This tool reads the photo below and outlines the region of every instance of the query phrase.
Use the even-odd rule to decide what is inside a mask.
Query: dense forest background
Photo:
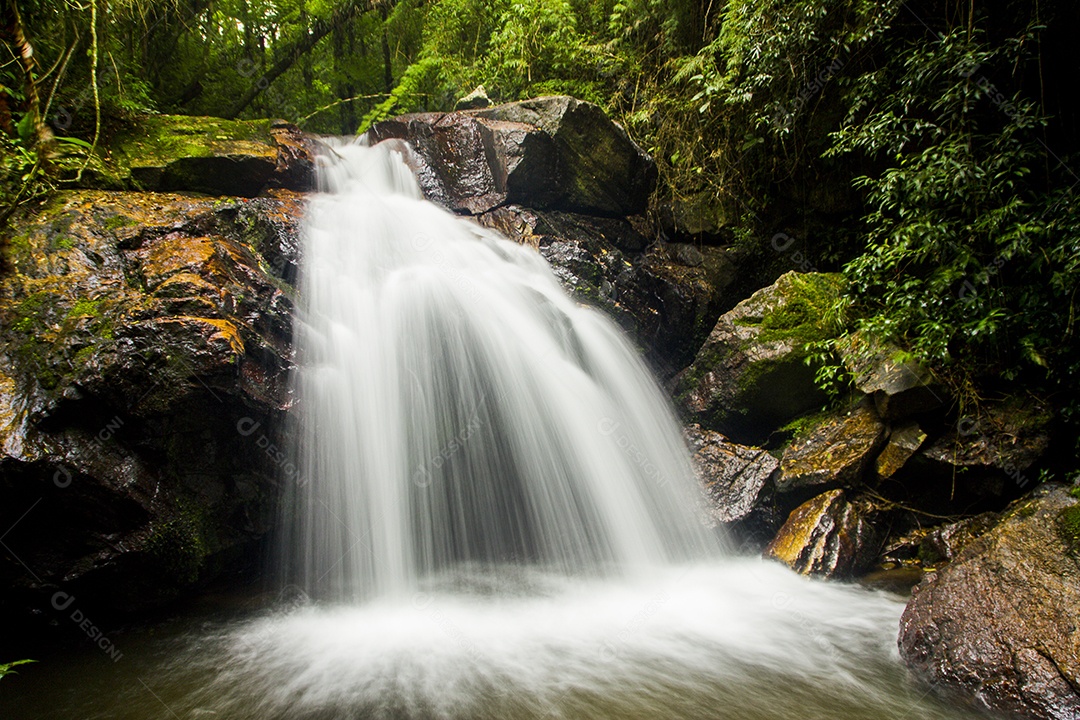
[[[657,160],[661,177],[653,219],[658,232],[703,243],[734,245],[771,270],[844,271],[851,289],[833,312],[840,336],[819,349],[860,338],[888,339],[932,368],[963,405],[975,407],[996,395],[1032,392],[1053,399],[1070,437],[1077,437],[1080,402],[1071,379],[1080,368],[1076,320],[1080,270],[1080,215],[1072,198],[1080,179],[1077,33],[1080,29],[1080,7],[1069,0],[468,0],[4,0],[4,56],[0,76],[0,143],[3,149],[3,204],[8,208],[74,182],[67,159],[103,152],[112,133],[150,112],[284,118],[313,133],[359,133],[379,119],[414,110],[448,110],[480,84],[495,102],[561,92],[600,104]],[[828,365],[820,380],[836,379],[837,366]]]

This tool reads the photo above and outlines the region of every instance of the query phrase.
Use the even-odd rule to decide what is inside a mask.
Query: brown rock
[[[775,505],[773,481],[780,463],[764,449],[734,444],[718,433],[702,429],[697,424],[684,428],[684,435],[693,454],[693,461],[709,501],[707,512],[715,521],[728,527],[740,540],[765,542],[776,531],[783,519]]]
[[[781,475],[777,482],[778,492],[789,492],[805,488],[819,488],[851,486],[861,481],[864,472],[884,442],[886,429],[870,403],[863,402],[841,415],[827,417],[798,437],[785,449],[781,461]]]
[[[902,617],[899,641],[900,652],[908,666],[924,679],[981,707],[1037,720],[1071,720],[1080,716],[1080,564],[1078,558],[1080,535],[1080,503],[1064,487],[1046,487],[1011,508],[996,527],[967,545],[948,566],[924,580],[917,588]]]
[[[792,512],[776,536],[765,550],[765,556],[779,560],[801,574],[835,578],[851,577],[867,569],[875,558],[880,542],[873,526],[874,509],[866,502],[848,502],[843,489],[837,489],[822,494],[801,505]]]
[[[395,138],[407,141],[416,152],[420,184],[427,198],[453,210],[470,214],[481,214],[501,206],[516,204],[535,208],[564,210],[604,216],[625,216],[644,212],[656,178],[655,164],[623,130],[594,105],[563,96],[554,96],[480,109],[448,113],[411,114],[376,124],[368,133],[376,141]]]
[[[927,436],[921,429],[917,423],[909,423],[892,429],[889,434],[887,443],[875,462],[875,468],[877,476],[882,479],[888,479],[897,473],[918,450],[926,440]]]
[[[14,529],[4,538],[14,555],[0,555],[0,605],[12,608],[12,594],[28,597],[62,587],[108,611],[125,611],[161,604],[187,588],[251,559],[271,523],[278,483],[289,460],[267,454],[266,446],[281,444],[277,436],[289,398],[286,380],[291,362],[292,289],[287,278],[296,262],[297,224],[304,205],[300,197],[282,190],[277,197],[254,200],[207,198],[167,194],[85,191],[60,193],[36,208],[16,214],[4,255],[13,271],[0,279],[0,475],[0,524]],[[237,425],[259,429],[245,435]]]

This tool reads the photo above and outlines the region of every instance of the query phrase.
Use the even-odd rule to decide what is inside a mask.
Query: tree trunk
[[[296,63],[298,59],[311,49],[335,27],[341,25],[362,12],[371,8],[372,0],[348,0],[336,8],[329,18],[315,21],[308,30],[279,53],[275,53],[278,58],[262,76],[257,79],[226,114],[226,118],[235,118],[246,108],[273,82]]]
[[[39,150],[39,157],[44,157],[52,146],[52,133],[42,120],[41,113],[40,99],[36,82],[33,75],[36,63],[32,46],[28,39],[16,0],[8,0],[8,30],[14,50],[17,55],[23,74],[25,97],[25,111],[28,117],[31,131],[31,143]]]
[[[387,94],[390,94],[394,88],[392,69],[392,61],[389,43],[388,32],[386,25],[388,18],[388,4],[384,2],[380,4],[380,12],[383,24],[381,41],[384,66],[384,89]]]

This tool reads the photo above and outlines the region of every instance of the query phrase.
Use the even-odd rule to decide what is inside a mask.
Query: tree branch
[[[379,0],[348,0],[336,8],[329,18],[316,20],[308,30],[283,50],[274,64],[260,77],[252,85],[248,90],[225,115],[228,119],[235,118],[274,81],[291,67],[302,56],[312,48],[335,27],[341,25],[361,13],[370,10],[377,4]]]

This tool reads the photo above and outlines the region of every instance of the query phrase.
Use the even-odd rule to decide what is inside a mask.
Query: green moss
[[[154,560],[160,572],[170,580],[182,584],[189,584],[196,581],[207,553],[201,530],[202,524],[201,520],[194,512],[182,512],[180,516],[157,527],[146,541],[145,549]]]
[[[19,302],[12,311],[11,327],[19,332],[29,334],[33,333],[44,324],[43,312],[45,308],[46,301],[51,298],[51,293],[45,292],[39,292],[29,295]]]
[[[823,410],[801,416],[789,422],[777,431],[787,435],[793,440],[805,437],[827,420],[834,416],[831,410]]]
[[[92,317],[98,317],[101,313],[102,300],[98,299],[91,299],[81,298],[72,305],[66,316],[69,318]]]
[[[1080,499],[1080,486],[1075,486],[1068,491],[1070,495],[1075,498]]]
[[[126,227],[134,226],[140,224],[137,220],[120,214],[116,214],[106,218],[103,222],[103,226],[110,231]]]
[[[221,118],[166,115],[152,115],[140,120],[137,129],[120,135],[114,144],[119,159],[126,164],[145,166],[161,166],[174,159],[188,157],[206,157],[214,154],[215,144],[227,141],[270,143],[270,120],[248,121],[226,120]]]
[[[833,337],[839,329],[829,319],[844,285],[842,275],[811,273],[801,274],[791,273],[778,280],[778,289],[784,299],[759,319],[747,319],[739,322],[743,325],[757,325],[761,330],[753,342],[787,341],[797,348],[807,344]]]
[[[1066,508],[1060,511],[1057,517],[1057,527],[1059,535],[1070,551],[1074,554],[1080,553],[1080,505]]]
[[[57,250],[69,250],[75,247],[75,240],[68,236],[59,235],[54,237],[50,243],[50,250],[54,251]]]

